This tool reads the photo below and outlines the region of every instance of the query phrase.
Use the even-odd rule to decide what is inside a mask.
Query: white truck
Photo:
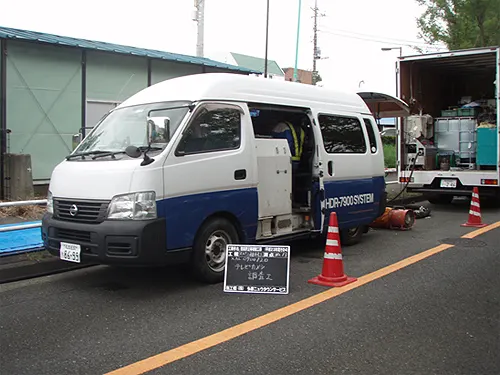
[[[407,186],[408,192],[422,192],[431,203],[438,204],[450,203],[455,196],[470,196],[474,187],[478,187],[481,199],[488,199],[500,204],[499,171],[500,167],[499,98],[499,75],[500,47],[491,47],[403,57],[398,60],[398,87],[399,97],[410,106],[410,115],[400,118],[398,129],[398,169],[399,181]]]

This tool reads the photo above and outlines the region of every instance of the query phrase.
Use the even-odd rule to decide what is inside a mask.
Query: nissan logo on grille
[[[78,214],[78,207],[74,204],[70,207],[69,211],[70,215],[74,217],[75,216]]]

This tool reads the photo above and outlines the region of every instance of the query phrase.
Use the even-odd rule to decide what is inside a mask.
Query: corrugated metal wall
[[[81,111],[81,52],[73,49],[39,45],[33,43],[7,42],[7,93],[6,97],[7,107],[7,128],[11,130],[9,152],[13,153],[30,154],[32,159],[33,179],[48,179],[55,165],[71,152],[71,136],[79,131],[80,125]]]
[[[151,66],[151,84],[154,84],[172,78],[186,75],[202,73],[202,67],[194,65],[175,63],[157,60],[153,60]]]
[[[87,51],[87,100],[97,100],[122,102],[127,98],[146,87],[147,87],[147,61],[145,58],[129,56],[121,56],[98,52]]]
[[[82,126],[93,127],[98,119],[114,106],[147,86],[148,80],[148,63],[146,58],[91,51],[86,51],[86,94],[82,101],[82,51],[74,48],[49,46],[36,43],[12,41],[7,42],[8,49],[7,68],[7,128],[11,130],[9,152],[31,154],[34,180],[41,183],[50,179],[53,168],[67,155],[72,151],[72,136],[80,131]],[[208,67],[204,70],[201,66],[154,60],[151,63],[151,85],[173,77],[206,72],[225,71],[220,69]],[[86,124],[82,124],[82,102],[85,102],[87,117]]]

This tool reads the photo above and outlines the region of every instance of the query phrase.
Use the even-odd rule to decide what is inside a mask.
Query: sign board
[[[243,245],[227,245],[226,252],[226,263],[224,285],[224,292],[243,293],[289,294],[289,287],[290,253],[290,246]]]

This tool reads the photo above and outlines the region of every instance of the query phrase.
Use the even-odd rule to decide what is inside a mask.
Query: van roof
[[[360,96],[354,92],[342,92],[316,86],[281,80],[227,73],[203,73],[179,77],[163,81],[144,89],[131,97],[118,106],[118,108],[142,104],[167,101],[178,101],[221,100],[263,103],[301,107],[308,107],[313,106],[319,109],[370,114],[369,108]]]

